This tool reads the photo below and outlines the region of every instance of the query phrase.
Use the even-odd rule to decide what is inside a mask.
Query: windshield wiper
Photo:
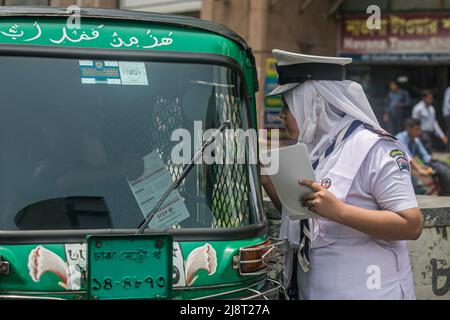
[[[193,167],[195,163],[202,155],[207,146],[214,142],[217,136],[223,132],[226,128],[230,126],[230,120],[226,120],[225,122],[221,124],[213,134],[206,140],[188,163],[184,166],[181,174],[162,196],[155,206],[152,210],[143,221],[139,224],[138,229],[135,234],[141,234],[145,229],[150,222],[153,217],[157,212],[163,204],[167,198],[180,184],[189,173]]]

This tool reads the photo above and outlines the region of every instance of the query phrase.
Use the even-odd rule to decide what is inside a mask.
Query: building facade
[[[349,69],[349,78],[363,84],[377,116],[381,119],[384,105],[384,99],[388,93],[389,81],[395,80],[405,89],[409,91],[412,98],[410,109],[420,100],[421,90],[430,89],[434,93],[438,119],[443,127],[442,114],[442,102],[445,90],[449,84],[450,46],[450,1],[408,1],[398,0],[396,1],[379,1],[379,6],[381,10],[381,29],[368,30],[366,23],[367,15],[364,1],[345,1],[340,9],[340,19],[337,54],[343,56],[349,56],[354,59],[354,63]]]

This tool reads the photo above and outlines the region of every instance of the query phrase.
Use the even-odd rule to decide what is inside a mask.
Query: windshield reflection
[[[0,90],[2,98],[0,105],[0,143],[3,151],[0,155],[0,168],[2,176],[0,183],[0,230],[27,229],[50,229],[135,228],[144,218],[143,207],[129,183],[144,175],[149,166],[144,161],[153,151],[157,153],[172,181],[181,173],[182,166],[171,162],[171,150],[177,142],[171,141],[171,134],[175,129],[184,128],[193,133],[193,121],[202,121],[204,130],[216,127],[226,119],[232,119],[232,128],[248,128],[246,113],[239,91],[241,84],[237,75],[226,67],[194,64],[150,62],[143,63],[147,79],[136,84],[83,83],[79,60],[23,57],[0,57]],[[258,222],[249,187],[248,165],[211,165],[199,164],[178,188],[189,216],[173,226],[179,228],[223,228],[243,226]],[[75,199],[99,208],[99,203],[104,203],[99,211],[89,209],[83,214],[67,209],[67,199]]]

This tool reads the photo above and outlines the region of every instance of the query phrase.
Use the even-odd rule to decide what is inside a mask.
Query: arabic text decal
[[[42,42],[55,45],[71,45],[79,43],[87,44],[100,38],[113,48],[133,48],[150,49],[170,46],[173,42],[173,31],[168,31],[166,35],[160,35],[163,31],[153,32],[149,29],[137,29],[135,35],[128,32],[115,31],[110,28],[106,28],[103,24],[93,27],[92,26],[82,29],[69,29],[65,25],[55,30],[55,26],[47,25],[42,26],[36,21],[31,25],[26,22],[23,26],[19,23],[13,23],[9,25],[0,24],[0,42],[17,43],[17,42],[32,43]],[[48,26],[48,30],[44,29]]]

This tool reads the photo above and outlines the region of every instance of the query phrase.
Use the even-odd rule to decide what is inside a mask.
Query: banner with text
[[[381,28],[377,29],[369,29],[367,25],[367,15],[347,15],[342,17],[340,31],[340,38],[338,51],[341,56],[350,56],[357,60],[386,61],[404,60],[415,61],[419,60],[424,62],[431,61],[450,61],[450,12],[436,12],[434,13],[395,13],[381,14]]]

